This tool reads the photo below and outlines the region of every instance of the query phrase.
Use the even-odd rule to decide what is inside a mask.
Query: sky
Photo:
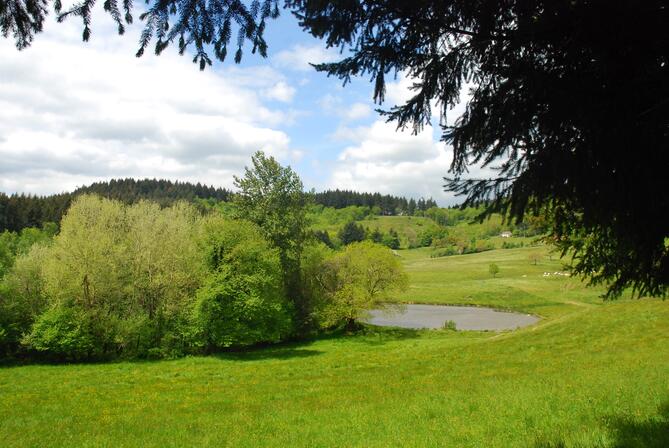
[[[409,98],[411,80],[400,75],[388,83],[385,103],[380,106],[372,101],[373,87],[368,78],[358,78],[344,88],[341,81],[316,72],[308,63],[334,61],[343,56],[301,30],[287,11],[269,25],[265,35],[269,46],[266,60],[247,51],[241,64],[237,65],[231,59],[200,71],[187,55],[179,56],[175,48],[167,48],[160,57],[149,51],[141,58],[134,57],[142,22],[136,20],[122,37],[117,34],[112,20],[96,6],[90,42],[81,41],[82,23],[75,17],[58,24],[52,14],[31,47],[18,52],[12,39],[0,39],[0,192],[47,194],[69,191],[96,181],[127,177],[172,179],[233,188],[233,175],[242,175],[254,151],[261,150],[290,166],[301,176],[306,189],[345,189],[415,197],[432,197],[442,206],[460,201],[441,188],[452,157],[452,149],[439,141],[440,129],[428,127],[417,135],[396,130],[396,126],[378,115],[375,108],[388,108]],[[462,112],[463,103],[449,114],[449,123]]]

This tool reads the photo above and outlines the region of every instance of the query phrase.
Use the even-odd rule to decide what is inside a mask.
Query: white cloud
[[[351,121],[360,119],[365,118],[371,114],[372,110],[368,104],[358,102],[349,106],[345,113],[346,119]]]
[[[280,67],[300,71],[313,71],[314,69],[310,64],[333,62],[341,58],[339,54],[334,50],[325,48],[323,44],[306,45],[300,44],[296,44],[288,50],[279,51],[271,60]]]
[[[356,142],[341,152],[326,186],[330,188],[341,188],[413,197],[432,197],[442,205],[459,202],[461,198],[456,199],[452,193],[443,192],[443,177],[448,174],[452,158],[452,149],[436,139],[435,130],[429,126],[416,136],[409,131],[397,131],[395,124],[378,120],[368,127],[360,127],[352,129],[340,128],[337,135]],[[489,176],[493,173],[488,169],[473,168],[469,173],[472,177]]]
[[[300,152],[291,149],[289,136],[276,128],[294,121],[294,112],[269,108],[263,101],[270,99],[282,102],[290,102],[295,92],[280,73],[270,67],[214,67],[201,72],[185,58],[169,50],[158,58],[149,54],[139,59],[134,57],[137,39],[132,35],[116,36],[113,28],[104,29],[109,17],[95,17],[94,34],[88,44],[81,42],[81,24],[74,19],[61,24],[50,22],[31,47],[21,52],[16,50],[11,39],[0,39],[0,161],[0,191],[43,193],[60,192],[97,180],[115,177],[159,177],[206,182],[231,187],[232,173],[240,173],[254,151],[262,150],[288,161],[301,157]]]
[[[355,102],[351,104],[345,104],[342,97],[328,93],[320,98],[318,104],[322,113],[338,116],[347,122],[360,120],[371,115],[372,109],[370,105],[362,102]]]
[[[395,124],[377,120],[367,129],[363,138],[357,145],[348,147],[341,153],[339,159],[343,161],[383,161],[388,164],[400,162],[422,160],[437,156],[439,151],[433,142],[431,129],[413,136],[410,131],[398,131]]]
[[[390,106],[399,105],[403,104],[416,93],[410,89],[414,85],[414,81],[403,74],[399,74],[398,79],[392,82],[387,82],[386,85],[385,102]]]
[[[329,181],[329,186],[364,191],[377,191],[382,193],[416,197],[433,197],[442,203],[452,202],[451,197],[442,192],[442,178],[448,169],[452,155],[443,144],[434,141],[431,127],[416,136],[408,132],[396,131],[396,125],[378,120],[370,126],[353,129],[346,137],[357,140],[355,144],[344,149],[340,154]]]
[[[270,99],[272,99],[286,103],[291,102],[296,92],[296,89],[288,85],[286,82],[282,81],[278,82],[268,89],[265,90],[265,96]]]

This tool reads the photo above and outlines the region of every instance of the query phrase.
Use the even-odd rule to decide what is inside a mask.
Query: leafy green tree
[[[168,355],[181,353],[186,349],[187,321],[196,291],[204,275],[204,258],[199,250],[194,236],[199,216],[192,206],[181,203],[162,210],[157,204],[140,202],[131,206],[94,196],[83,195],[76,199],[63,219],[60,232],[46,250],[38,267],[34,263],[23,269],[21,256],[7,281],[15,301],[33,303],[44,298],[50,314],[39,317],[24,341],[28,348],[54,356],[76,359],[86,356],[143,356],[152,352]],[[94,344],[94,350],[68,342],[70,338]],[[34,245],[29,255],[43,246]],[[64,353],[68,346],[72,351]],[[49,324],[55,327],[48,331]]]
[[[293,301],[297,313],[296,318],[298,322],[297,329],[306,325],[311,311],[300,295],[300,260],[302,248],[307,236],[307,224],[306,214],[307,196],[303,190],[303,185],[298,175],[289,167],[283,167],[272,157],[267,157],[263,152],[259,151],[252,155],[252,168],[246,167],[244,177],[235,177],[235,186],[240,190],[234,199],[236,206],[236,217],[250,221],[258,225],[263,235],[278,252],[283,274],[284,286],[289,298]]]
[[[16,253],[17,237],[16,233],[7,231],[0,233],[0,280],[6,274],[14,263]]]
[[[500,270],[497,264],[493,263],[492,262],[489,266],[489,272],[493,277],[494,278],[498,274]]]
[[[338,253],[324,263],[319,279],[327,298],[327,302],[322,312],[322,321],[329,326],[345,325],[349,329],[355,328],[356,321],[366,316],[371,309],[382,309],[388,306],[388,302],[392,300],[395,294],[406,289],[408,285],[408,278],[399,259],[386,248],[368,241],[349,244],[342,252]]]
[[[24,337],[23,344],[33,350],[44,354],[49,358],[61,360],[77,360],[97,358],[103,355],[104,347],[99,338],[99,332],[94,328],[98,322],[91,313],[70,303],[64,302],[49,309],[37,319],[30,333]]]
[[[45,287],[47,295],[56,302],[71,302],[85,309],[96,309],[102,312],[124,313],[130,310],[131,304],[126,293],[126,281],[131,278],[129,266],[125,261],[127,251],[126,232],[128,225],[123,205],[116,201],[105,200],[95,196],[81,196],[74,202],[62,221],[60,234],[54,239],[52,256],[47,258],[44,267]]]
[[[362,242],[365,238],[365,229],[360,225],[353,221],[348,221],[340,230],[337,235],[343,245],[347,245],[351,244],[355,242]]]
[[[210,272],[198,292],[193,316],[196,343],[208,350],[255,344],[261,342],[277,342],[292,332],[291,318],[292,306],[286,298],[283,286],[279,250],[271,247],[263,237],[260,229],[250,222],[225,220],[220,218],[208,218],[203,224],[201,239]]]
[[[160,314],[164,318],[172,318],[188,307],[188,303],[201,282],[204,274],[204,265],[200,251],[196,243],[194,230],[200,217],[195,208],[183,202],[175,204],[171,207],[163,209],[156,203],[143,201],[125,209],[128,228],[126,234],[126,258],[133,284],[129,285],[132,302],[138,305],[150,320]]]
[[[48,254],[49,248],[43,244],[38,244],[31,247],[28,253],[19,255],[10,270],[0,284],[0,358],[11,356],[19,351],[23,335],[29,332],[30,328],[47,306],[47,299],[44,293],[44,280],[42,274],[42,267]]]
[[[328,305],[328,297],[324,289],[323,279],[323,275],[325,271],[325,264],[335,253],[332,249],[319,242],[315,242],[305,246],[301,262],[301,283],[303,290],[303,297],[309,301],[311,310],[310,321],[314,328],[321,328],[329,326],[324,321],[324,310]]]

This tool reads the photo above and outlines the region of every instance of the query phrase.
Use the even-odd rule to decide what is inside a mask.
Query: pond
[[[462,306],[430,305],[409,304],[401,308],[399,312],[389,312],[378,310],[371,310],[371,317],[366,321],[372,325],[389,326],[418,329],[427,328],[443,328],[445,321],[454,321],[458,330],[510,330],[534,324],[540,318],[528,314],[500,311],[489,308]]]

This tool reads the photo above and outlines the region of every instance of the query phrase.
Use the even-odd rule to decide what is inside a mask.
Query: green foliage
[[[282,272],[278,250],[270,247],[262,237],[260,228],[249,222],[229,221],[218,218],[206,219],[203,225],[202,244],[205,249],[210,272],[198,292],[193,317],[197,345],[203,346],[208,350],[278,341],[291,332],[291,307],[285,296],[282,280]]]
[[[373,242],[379,244],[383,243],[383,235],[381,231],[380,231],[378,227],[376,227],[369,235],[369,239]]]
[[[79,307],[69,304],[61,303],[43,313],[33,325],[30,334],[25,337],[23,342],[29,349],[44,353],[53,358],[68,360],[75,360],[95,358],[103,354],[104,342],[95,333],[96,320],[92,315]]]
[[[400,248],[400,241],[398,233],[394,229],[390,229],[389,233],[383,236],[382,240],[382,244],[391,249],[396,250]]]
[[[250,221],[258,225],[264,237],[278,252],[281,263],[284,288],[294,306],[298,331],[307,331],[307,323],[311,312],[306,301],[302,300],[300,282],[300,260],[302,248],[307,236],[307,228],[306,207],[308,199],[303,190],[303,185],[298,175],[289,167],[283,167],[272,157],[267,157],[263,152],[259,151],[252,156],[252,168],[246,167],[244,178],[235,177],[235,186],[240,190],[234,201],[236,206],[235,217]]]
[[[493,263],[492,262],[489,266],[489,272],[494,278],[500,271],[500,270],[497,264]]]
[[[30,227],[24,228],[19,232],[4,231],[0,233],[0,279],[11,269],[17,256],[25,254],[30,250],[32,246],[39,243],[48,244],[57,232],[57,226],[53,223],[48,222],[43,224],[42,229]]]
[[[335,226],[339,226],[352,221],[360,221],[364,219],[370,219],[377,215],[373,208],[365,206],[349,206],[337,209],[332,207],[326,207],[320,204],[310,204],[307,209],[307,218],[311,226],[321,230]]]
[[[12,356],[20,351],[20,345],[22,336],[29,331],[31,326],[35,320],[43,311],[47,304],[47,299],[44,293],[44,280],[42,274],[42,269],[48,253],[48,247],[38,243],[30,249],[27,253],[19,256],[7,275],[0,283],[0,358]]]
[[[365,229],[361,225],[357,224],[352,220],[344,225],[342,229],[339,231],[337,236],[343,245],[347,245],[351,244],[355,242],[362,242],[365,238]]]
[[[334,248],[334,244],[331,239],[328,232],[324,230],[317,230],[313,232],[313,237],[318,241],[319,241],[324,244],[328,247],[330,248]]]
[[[323,286],[323,276],[326,262],[336,253],[332,249],[323,244],[318,242],[305,245],[301,260],[301,275],[302,297],[309,302],[311,311],[310,320],[311,327],[316,328],[328,327],[323,322],[323,310],[328,304],[328,298]]]
[[[300,244],[304,241],[306,228],[306,216],[305,207],[308,199],[303,191],[303,184],[295,172],[289,167],[282,167],[272,156],[268,157],[263,153],[259,151],[252,156],[252,168],[246,167],[244,177],[235,177],[235,185],[240,191],[235,197],[236,211],[237,217],[251,221],[260,227],[264,235],[279,251],[283,265],[299,260]]]
[[[132,204],[144,200],[149,200],[157,203],[162,207],[168,207],[180,201],[193,202],[202,210],[207,210],[215,205],[231,200],[232,193],[228,190],[200,184],[193,184],[186,182],[175,182],[166,180],[126,178],[94,183],[90,185],[77,188],[74,192],[41,197],[32,195],[15,194],[8,196],[0,192],[0,231],[7,230],[18,232],[27,227],[39,227],[51,236],[55,235],[60,221],[74,199],[80,195],[92,194],[109,199],[117,200],[126,204]]]
[[[165,354],[183,353],[187,348],[185,323],[195,295],[205,273],[204,258],[200,252],[195,239],[199,216],[193,207],[181,202],[163,210],[155,203],[141,202],[131,206],[85,194],[76,199],[61,223],[61,231],[49,246],[37,243],[26,255],[20,256],[5,281],[8,301],[25,312],[20,331],[29,333],[24,341],[31,349],[53,357],[77,359],[87,356],[146,356],[149,350],[158,350]],[[42,315],[44,309],[52,310]]]
[[[456,331],[457,329],[456,323],[452,320],[448,320],[444,322],[443,329],[449,331]]]
[[[408,286],[408,278],[399,259],[386,248],[368,241],[349,244],[343,251],[324,261],[322,270],[319,276],[319,281],[327,298],[327,303],[322,313],[325,326],[334,326],[345,324],[349,327],[355,326],[355,321],[367,315],[368,310],[376,308],[384,308],[396,293],[405,290]]]

